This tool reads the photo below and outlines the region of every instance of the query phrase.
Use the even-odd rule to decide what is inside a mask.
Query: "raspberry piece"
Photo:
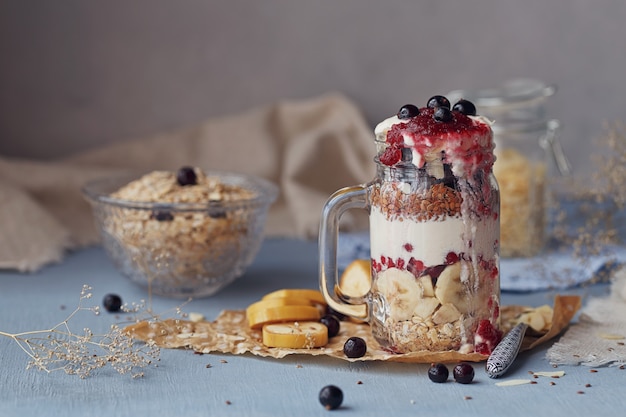
[[[424,270],[424,265],[422,261],[417,260],[413,257],[411,257],[409,261],[408,260],[407,270],[413,274],[416,278],[420,276]]]
[[[379,158],[380,162],[388,166],[393,166],[402,159],[402,151],[399,147],[392,145],[387,148]]]
[[[376,272],[380,272],[382,268],[382,265],[376,261],[376,260],[372,258],[371,261],[372,269]]]
[[[502,333],[498,329],[494,328],[490,321],[486,319],[482,319],[479,323],[475,336],[475,351],[481,354],[489,355],[501,340]]]
[[[456,253],[452,252],[450,252],[446,255],[446,259],[445,260],[447,265],[451,265],[459,261],[459,257]]]
[[[438,265],[427,268],[425,271],[426,274],[430,275],[433,280],[437,279],[446,267],[448,265]]]
[[[409,243],[405,243],[403,246],[406,251],[408,252],[412,252],[413,250],[413,246]]]
[[[397,145],[397,147],[404,144],[404,138],[400,129],[396,129],[392,128],[388,133],[386,142],[390,145]]]
[[[499,276],[499,272],[498,268],[494,265],[492,269],[491,270],[490,275],[491,279],[495,279]]]

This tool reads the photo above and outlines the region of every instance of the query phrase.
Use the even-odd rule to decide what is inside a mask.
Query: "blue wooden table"
[[[259,358],[248,354],[238,356],[221,354],[199,355],[187,350],[162,350],[158,366],[146,368],[144,378],[134,379],[106,367],[85,379],[59,372],[48,373],[26,368],[29,358],[11,338],[0,337],[0,416],[147,416],[320,416],[335,412],[339,415],[378,416],[554,416],[623,415],[626,405],[626,370],[600,367],[595,373],[582,366],[560,366],[567,374],[557,380],[542,377],[533,385],[499,387],[484,373],[483,364],[475,364],[476,380],[470,386],[456,383],[434,384],[427,377],[427,365],[380,362],[351,363],[337,359],[305,356],[291,356],[284,359]],[[98,305],[106,293],[117,293],[128,303],[147,298],[147,293],[118,274],[101,248],[90,248],[71,254],[61,263],[32,274],[21,274],[8,271],[0,272],[0,331],[12,333],[47,328],[63,320],[76,305],[82,287],[85,283],[93,288],[92,304]],[[268,240],[264,244],[254,264],[242,278],[212,298],[194,300],[184,306],[184,311],[200,313],[212,321],[222,309],[242,309],[271,290],[287,287],[317,287],[317,246],[315,242],[292,240]],[[549,344],[520,356],[506,378],[529,378],[528,371],[553,371],[544,356]],[[103,312],[99,316],[84,311],[70,321],[72,328],[79,332],[86,326],[96,333],[107,331],[111,325],[124,321],[125,316]],[[340,410],[327,411],[318,403],[318,391],[328,383],[342,387],[345,402]],[[539,305],[552,302],[554,292],[535,292],[523,294],[503,294],[503,304]],[[180,304],[179,300],[153,297],[152,310],[164,313]],[[591,287],[574,289],[565,293],[602,295],[608,292],[607,284],[597,284]]]

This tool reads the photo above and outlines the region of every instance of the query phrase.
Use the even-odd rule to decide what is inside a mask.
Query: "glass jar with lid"
[[[570,165],[562,150],[558,137],[560,130],[560,121],[548,117],[546,106],[548,98],[555,94],[557,86],[530,79],[515,79],[504,84],[500,87],[480,90],[457,90],[447,94],[451,99],[464,98],[475,103],[478,112],[494,122],[492,128],[494,135],[496,161],[494,165],[494,174],[500,187],[501,203],[501,234],[500,249],[502,257],[531,257],[541,252],[547,239],[546,232],[547,214],[549,210],[549,179],[555,175],[567,175],[570,171]]]

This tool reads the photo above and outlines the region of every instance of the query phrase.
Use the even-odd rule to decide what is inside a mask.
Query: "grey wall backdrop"
[[[513,77],[533,77],[558,84],[560,90],[550,101],[550,114],[564,122],[563,144],[579,169],[586,165],[591,140],[602,132],[602,121],[626,120],[626,0],[479,0],[471,1],[397,0],[375,1],[353,0],[236,0],[218,1],[118,0],[96,1],[74,0],[0,0],[0,155],[44,159],[58,157],[111,142],[127,140],[191,124],[210,117],[234,113],[283,98],[305,98],[331,91],[342,91],[360,106],[371,125],[394,112],[401,105],[454,89],[491,87]]]

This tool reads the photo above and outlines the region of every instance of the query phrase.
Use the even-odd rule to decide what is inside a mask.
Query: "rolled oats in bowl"
[[[142,176],[112,178],[93,181],[84,186],[83,192],[93,209],[96,224],[101,234],[103,246],[119,271],[133,281],[147,288],[154,294],[175,297],[201,297],[210,296],[243,274],[256,255],[261,244],[268,210],[277,197],[278,190],[275,185],[263,179],[242,174],[221,172],[206,172],[198,168],[184,167],[176,171],[154,171]]]

